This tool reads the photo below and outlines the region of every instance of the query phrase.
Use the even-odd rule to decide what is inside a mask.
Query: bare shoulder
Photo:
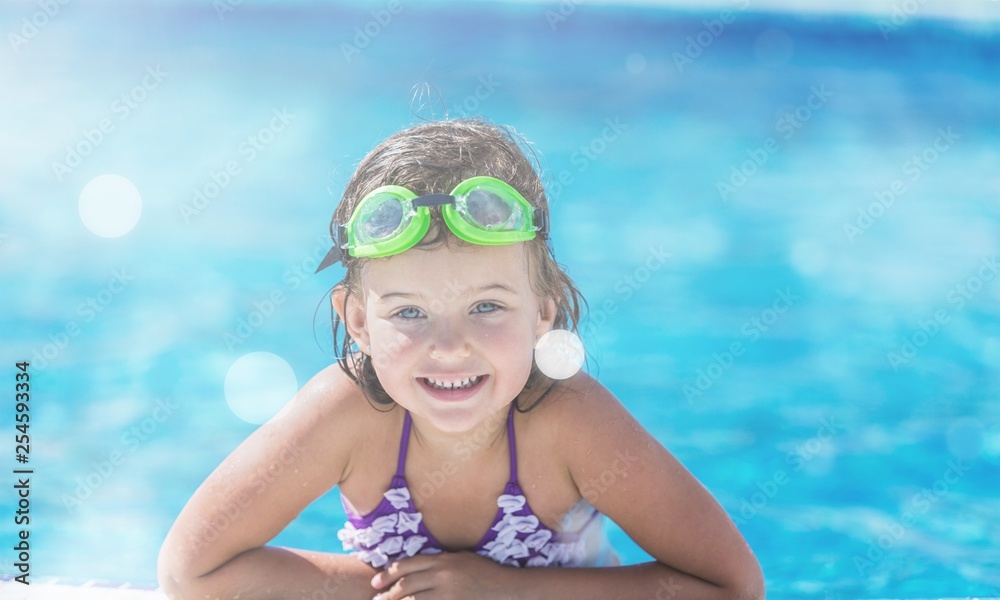
[[[352,431],[351,421],[364,415],[367,405],[357,385],[336,363],[318,372],[298,391],[285,408],[272,422],[277,425],[286,425],[293,428],[305,430],[339,428],[347,432]]]
[[[545,453],[547,466],[565,474],[567,483],[575,489],[576,498],[582,497],[596,505],[596,500],[588,483],[608,470],[621,472],[626,465],[633,472],[637,448],[648,450],[655,447],[666,455],[666,450],[645,430],[611,391],[587,373],[581,372],[559,383],[548,396],[525,416],[523,430],[532,436],[534,451]],[[662,454],[656,458],[662,463]]]
[[[615,512],[614,499],[621,501],[634,495],[643,495],[652,487],[644,487],[643,482],[659,481],[665,485],[678,485],[683,481],[689,484],[693,478],[665,446],[651,434],[608,388],[585,372],[568,380],[567,392],[551,405],[559,421],[557,450],[566,462],[568,469],[582,496],[606,513]],[[595,480],[607,482],[615,479],[617,494],[605,493],[604,485],[594,485]]]
[[[560,383],[553,391],[534,411],[550,430],[558,446],[569,449],[584,447],[595,436],[607,437],[618,432],[635,432],[643,429],[614,394],[601,383],[583,371]]]
[[[281,413],[257,432],[280,439],[283,443],[299,445],[298,451],[323,459],[316,462],[322,465],[327,477],[335,477],[326,485],[336,485],[342,481],[348,469],[352,449],[358,447],[368,429],[366,422],[379,413],[373,411],[363,396],[356,382],[349,378],[338,365],[334,364],[320,371],[302,387]]]

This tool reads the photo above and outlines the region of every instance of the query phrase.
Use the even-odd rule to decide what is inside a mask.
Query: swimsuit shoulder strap
[[[401,437],[399,453],[397,464],[396,476],[400,477],[404,477],[405,469],[405,465],[411,426],[411,415],[407,410],[404,419],[404,423]]]
[[[509,448],[510,476],[510,483],[517,483],[517,462],[516,447],[514,427],[514,403],[512,403],[509,412],[507,425]]]

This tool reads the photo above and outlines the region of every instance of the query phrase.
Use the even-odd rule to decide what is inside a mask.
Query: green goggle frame
[[[369,193],[363,198],[346,224],[336,226],[333,236],[335,244],[317,268],[317,272],[343,260],[345,256],[376,258],[398,254],[414,246],[426,235],[431,223],[430,207],[440,206],[444,223],[460,239],[480,245],[504,245],[534,239],[537,234],[547,236],[548,224],[546,211],[532,207],[518,191],[504,181],[489,176],[477,176],[463,181],[449,194],[432,194],[419,197],[409,189],[395,185],[382,186]]]

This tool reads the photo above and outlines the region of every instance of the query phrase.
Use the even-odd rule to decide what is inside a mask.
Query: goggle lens
[[[358,238],[357,242],[361,244],[368,244],[391,238],[397,234],[403,227],[406,214],[406,210],[400,198],[392,193],[381,193],[370,199],[365,208],[365,212],[358,221],[359,227],[356,231]]]
[[[496,231],[517,230],[522,227],[524,218],[523,212],[515,200],[501,197],[498,193],[481,189],[470,190],[465,199],[465,213],[467,220],[476,226],[489,231]]]

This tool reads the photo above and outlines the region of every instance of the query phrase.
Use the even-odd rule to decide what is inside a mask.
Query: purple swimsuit
[[[510,460],[510,477],[503,494],[497,500],[498,512],[491,526],[471,551],[505,565],[524,567],[549,567],[582,566],[586,563],[593,563],[593,543],[589,543],[585,530],[593,530],[595,525],[600,538],[601,514],[583,501],[584,514],[575,508],[567,518],[574,515],[584,523],[574,533],[556,532],[543,525],[528,505],[517,479],[517,467],[512,405],[507,423]],[[411,426],[411,415],[406,412],[396,473],[380,504],[369,515],[356,515],[341,497],[349,520],[337,534],[345,550],[374,567],[380,568],[393,561],[420,553],[427,554],[446,552],[450,550],[437,541],[422,521],[422,515],[415,507],[404,475],[407,450]]]

